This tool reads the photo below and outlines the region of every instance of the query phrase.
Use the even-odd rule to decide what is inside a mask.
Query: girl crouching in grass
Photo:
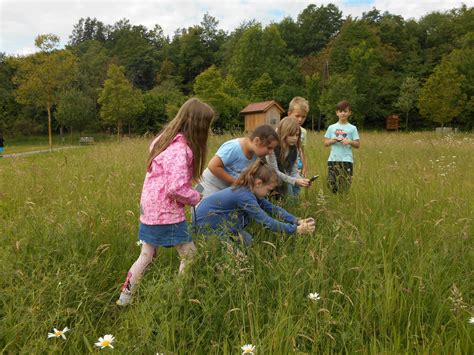
[[[300,219],[292,215],[282,208],[274,205],[264,198],[277,186],[279,180],[275,170],[262,159],[258,159],[244,171],[232,186],[217,192],[203,199],[196,209],[193,223],[199,233],[204,233],[209,230],[224,238],[241,239],[245,245],[251,245],[252,237],[244,228],[253,220],[274,232],[283,232],[287,234],[308,234],[315,230],[314,218]],[[269,215],[282,219],[283,222],[273,218]]]

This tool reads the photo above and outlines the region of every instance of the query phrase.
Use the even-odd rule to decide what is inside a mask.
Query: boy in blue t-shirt
[[[339,118],[338,122],[329,126],[325,135],[324,145],[327,147],[331,146],[331,151],[328,160],[328,187],[334,194],[339,191],[348,192],[352,179],[353,173],[353,161],[352,148],[360,148],[360,142],[358,132],[356,127],[347,121],[352,113],[350,104],[346,101],[340,101],[336,107],[336,114]]]

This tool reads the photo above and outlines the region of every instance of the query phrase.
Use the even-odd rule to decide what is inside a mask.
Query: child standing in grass
[[[313,218],[300,219],[292,215],[282,208],[274,205],[264,198],[278,185],[278,177],[274,169],[262,159],[258,159],[244,171],[232,186],[215,193],[208,197],[203,199],[196,209],[194,224],[199,232],[212,231],[225,238],[241,239],[245,245],[251,245],[252,237],[244,228],[253,220],[261,224],[266,228],[276,232],[283,232],[289,234],[297,233],[301,234],[313,232],[315,227]],[[268,213],[283,220],[283,223],[269,216]]]
[[[140,255],[130,269],[116,304],[124,306],[130,303],[133,291],[144,270],[151,262],[155,254],[157,247],[175,247],[181,259],[179,273],[183,272],[187,262],[193,256],[195,249],[185,218],[185,205],[196,205],[201,199],[200,193],[192,188],[192,181],[198,180],[201,175],[206,159],[206,149],[210,124],[214,116],[214,111],[206,104],[194,98],[189,100],[184,103],[173,120],[165,127],[157,138],[151,143],[147,171],[142,192],[140,204],[140,221],[138,239],[143,242]]]
[[[297,165],[297,160],[300,137],[300,126],[294,119],[287,117],[280,121],[277,129],[280,139],[280,144],[276,146],[274,152],[266,156],[266,159],[270,166],[274,168],[278,176],[283,183],[277,187],[277,191],[281,195],[287,194],[291,196],[296,195],[295,190],[296,187],[307,187],[311,184],[309,180],[300,176]]]
[[[305,98],[297,96],[293,98],[290,102],[288,110],[288,116],[294,118],[298,124],[300,128],[300,143],[298,147],[298,152],[297,165],[300,172],[301,176],[305,177],[308,170],[308,166],[306,157],[304,149],[306,145],[307,131],[302,126],[305,121],[309,111],[309,103]],[[298,185],[293,190],[295,195],[298,194],[300,189]]]
[[[203,173],[202,179],[196,188],[206,197],[216,192],[231,186],[239,176],[243,170],[258,158],[262,158],[273,151],[278,142],[278,136],[274,129],[268,125],[263,125],[256,128],[249,137],[238,138],[225,142],[218,150],[213,158],[209,162],[208,167]]]
[[[333,193],[342,192],[347,192],[351,184],[353,173],[353,159],[352,148],[360,148],[360,143],[358,131],[356,127],[348,122],[349,118],[352,113],[350,104],[346,101],[340,101],[336,107],[336,114],[338,117],[338,122],[329,126],[325,135],[324,145],[332,148],[328,160],[328,187]]]

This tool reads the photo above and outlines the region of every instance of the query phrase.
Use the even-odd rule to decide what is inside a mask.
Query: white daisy
[[[108,334],[104,336],[99,338],[97,343],[95,343],[95,346],[100,347],[103,349],[106,347],[114,348],[112,345],[115,339],[111,334]]]
[[[251,344],[247,344],[241,347],[242,351],[242,354],[251,354],[253,355],[256,347]]]
[[[70,328],[66,327],[62,330],[59,330],[55,328],[53,328],[53,333],[48,333],[48,338],[57,338],[62,337],[63,339],[67,339],[66,338],[64,334],[66,332],[70,330],[68,329]]]
[[[140,246],[144,244],[145,243],[141,240],[138,240],[136,243],[137,246]]]
[[[470,325],[471,324],[474,324],[474,317],[471,317],[469,320]]]
[[[319,293],[315,293],[317,292],[313,293],[309,293],[307,297],[311,300],[316,301],[320,299],[320,297]]]

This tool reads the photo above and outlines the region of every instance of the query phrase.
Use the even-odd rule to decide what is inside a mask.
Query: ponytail
[[[278,183],[279,181],[278,176],[274,168],[268,165],[265,159],[258,159],[253,163],[246,169],[242,172],[238,179],[231,185],[235,188],[240,187],[246,187],[250,189],[254,187],[256,179],[260,179],[264,184],[273,183]]]

